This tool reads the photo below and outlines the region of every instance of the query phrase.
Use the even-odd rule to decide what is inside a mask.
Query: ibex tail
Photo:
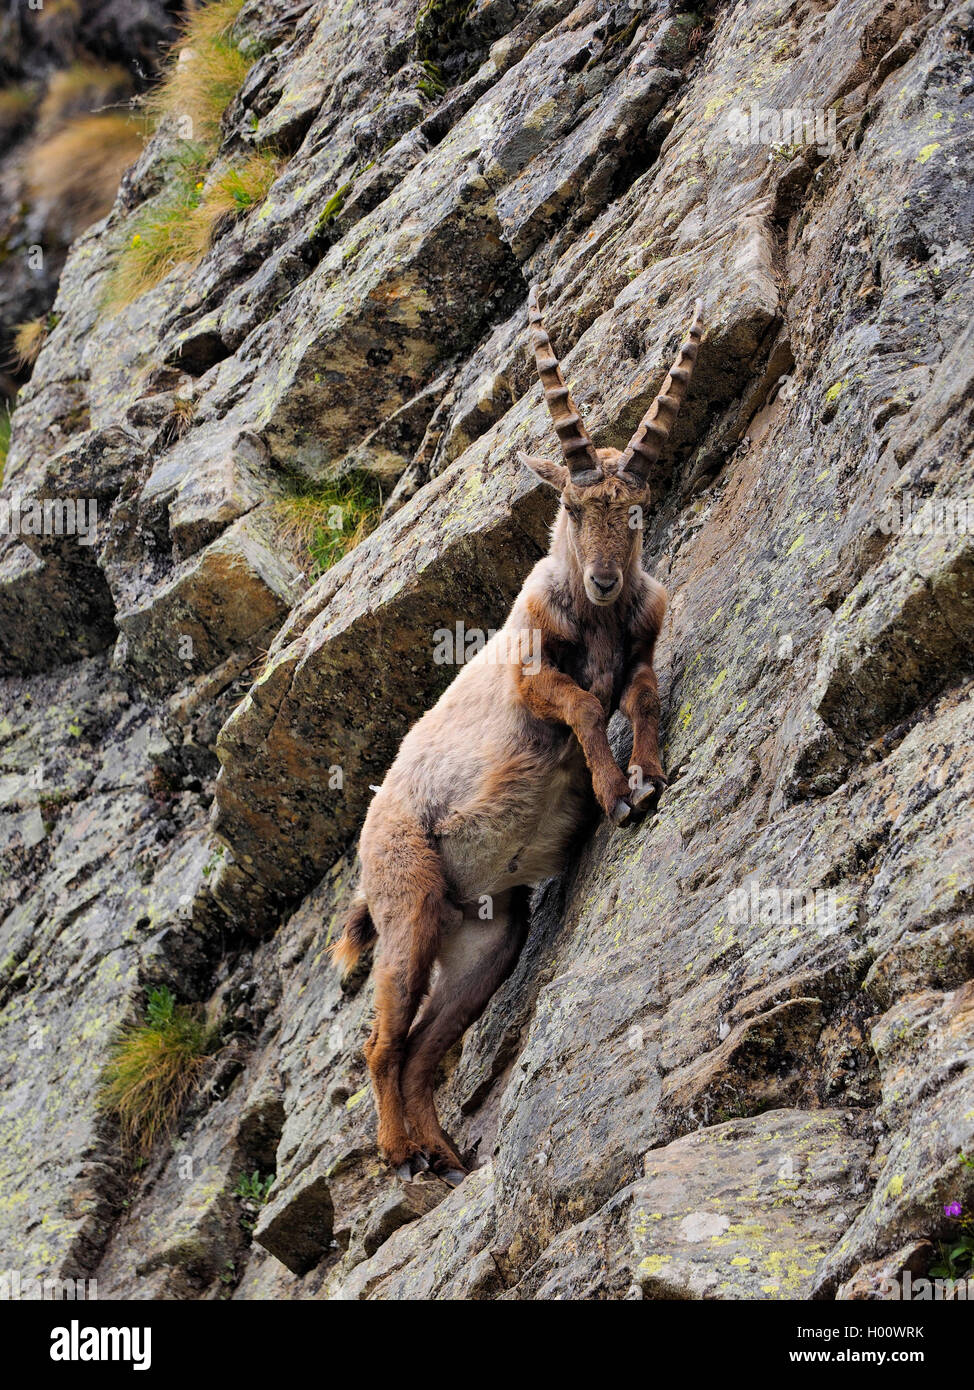
[[[351,970],[364,950],[376,937],[376,932],[365,898],[357,895],[345,922],[342,934],[331,946],[330,950],[333,960],[346,972]]]

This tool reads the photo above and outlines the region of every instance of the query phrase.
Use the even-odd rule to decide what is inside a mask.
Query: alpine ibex
[[[685,396],[703,329],[701,300],[676,361],[625,451],[593,447],[563,379],[532,290],[529,299],[530,333],[542,384],[565,462],[520,454],[520,461],[562,494],[548,554],[532,569],[503,627],[460,672],[438,702],[408,733],[366,816],[360,839],[362,881],[334,955],[347,970],[376,935],[375,1022],[365,1049],[377,1104],[379,1146],[404,1179],[430,1166],[454,1186],[465,1177],[464,1165],[438,1120],[433,1095],[437,1065],[511,972],[526,936],[528,890],[562,870],[572,838],[592,812],[591,795],[617,826],[653,805],[666,783],[658,745],[659,700],[652,655],[666,605],[666,590],[642,570],[640,518],[650,499],[647,471],[657,459]],[[616,764],[607,737],[607,721],[617,707],[629,718],[634,735],[628,778]]]

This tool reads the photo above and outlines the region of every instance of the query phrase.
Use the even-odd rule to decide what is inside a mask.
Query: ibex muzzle
[[[529,890],[563,869],[571,844],[591,817],[593,799],[617,826],[654,805],[666,783],[658,746],[659,701],[652,656],[666,605],[666,591],[642,569],[640,516],[649,503],[648,469],[659,456],[687,390],[703,329],[699,299],[688,336],[659,393],[624,451],[594,447],[567,389],[532,290],[529,301],[530,336],[564,462],[521,454],[521,461],[562,494],[548,555],[532,569],[501,631],[462,669],[439,701],[408,733],[365,819],[360,842],[362,882],[334,955],[347,968],[376,935],[375,1022],[365,1050],[377,1103],[379,1146],[404,1178],[430,1166],[452,1184],[465,1176],[463,1161],[439,1123],[432,1095],[436,1070],[443,1056],[481,1012],[517,960],[527,930]],[[618,708],[632,723],[633,743],[627,774],[616,764],[607,739],[607,722]],[[541,656],[523,663],[526,649]]]

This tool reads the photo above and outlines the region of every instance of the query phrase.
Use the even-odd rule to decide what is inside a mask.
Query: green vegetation
[[[217,1028],[206,1021],[196,1007],[177,1005],[171,991],[164,986],[150,991],[144,1023],[124,1027],[113,1043],[112,1054],[100,1081],[99,1105],[119,1123],[123,1147],[130,1156],[146,1158],[159,1138],[172,1132],[185,1104],[200,1083],[217,1038]]]
[[[258,152],[227,168],[207,183],[204,151],[197,145],[182,145],[170,162],[164,192],[135,216],[132,235],[113,271],[106,297],[109,307],[121,308],[161,281],[178,262],[198,263],[212,244],[219,229],[262,201],[281,168],[281,160],[267,152]]]
[[[417,85],[420,92],[429,100],[433,101],[447,92],[447,83],[442,68],[436,63],[428,59],[421,62],[426,75],[420,79]]]
[[[232,1194],[241,1202],[243,1210],[240,1219],[240,1226],[249,1233],[253,1231],[261,1207],[266,1203],[276,1175],[272,1173],[263,1176],[256,1170],[250,1175],[242,1174],[238,1179]]]
[[[427,60],[434,62],[460,46],[461,30],[474,4],[474,0],[425,0],[418,12],[415,28],[416,53],[420,61]]]
[[[9,449],[11,430],[11,411],[9,403],[4,402],[0,407],[0,485],[2,485]]]
[[[261,150],[236,161],[212,177],[208,175],[220,142],[220,123],[227,106],[239,90],[255,55],[242,52],[233,35],[233,26],[244,0],[213,0],[189,14],[168,73],[147,104],[154,121],[173,120],[181,135],[165,165],[162,192],[133,218],[131,236],[122,248],[105,294],[108,308],[120,309],[160,282],[179,263],[198,264],[223,226],[262,202],[283,163],[272,151]]]
[[[956,1199],[944,1204],[944,1217],[957,1224],[947,1240],[938,1241],[939,1260],[927,1271],[931,1277],[952,1280],[965,1279],[974,1276],[974,1212],[966,1208],[962,1200]],[[961,1152],[957,1155],[963,1168],[974,1170],[974,1158]]]
[[[276,504],[275,509],[283,540],[304,557],[306,571],[310,579],[317,578],[363,540],[378,523],[381,505],[381,492],[376,479],[370,474],[356,473],[322,483],[296,482],[291,496]]]
[[[329,198],[325,204],[316,222],[314,236],[320,236],[327,228],[331,226],[339,215],[352,188],[354,181],[348,181],[339,187]]]
[[[214,150],[218,144],[223,113],[240,88],[254,59],[242,52],[233,35],[233,27],[245,0],[211,0],[188,14],[167,75],[150,99],[149,110],[157,121],[169,117],[178,122],[190,121],[192,129],[185,132],[185,139],[201,143]]]
[[[256,1169],[251,1175],[242,1174],[238,1179],[233,1191],[234,1196],[260,1206],[266,1203],[271,1188],[275,1180],[275,1174],[269,1174],[262,1177]]]

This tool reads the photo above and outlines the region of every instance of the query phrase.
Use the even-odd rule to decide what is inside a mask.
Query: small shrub
[[[99,1099],[102,1109],[113,1115],[119,1124],[123,1148],[132,1156],[146,1158],[159,1138],[171,1133],[189,1097],[199,1085],[218,1032],[193,1007],[177,1005],[171,991],[164,986],[150,991],[144,1023],[124,1027],[116,1038],[100,1084]]]
[[[377,481],[370,474],[353,474],[321,483],[298,483],[293,495],[276,504],[275,509],[283,540],[305,556],[305,568],[309,578],[317,578],[363,540],[378,524],[382,497]]]

